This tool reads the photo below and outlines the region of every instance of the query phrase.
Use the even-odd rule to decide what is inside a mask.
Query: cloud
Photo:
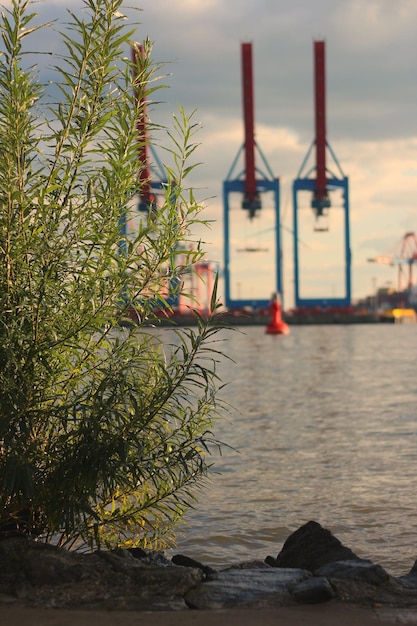
[[[349,34],[354,49],[362,53],[378,49],[383,45],[395,44],[400,40],[408,37],[413,38],[415,33],[414,22],[417,15],[417,8],[413,0],[400,0],[394,4],[391,0],[369,0],[365,3],[360,0],[352,0],[348,2],[339,2],[333,19],[338,34],[344,38]]]
[[[416,72],[417,42],[415,31],[417,4],[414,0],[229,0],[180,0],[162,3],[154,0],[138,0],[139,11],[129,10],[128,14],[137,24],[135,36],[139,41],[148,36],[154,42],[153,59],[167,63],[160,73],[168,75],[161,81],[169,87],[156,95],[162,102],[151,109],[154,122],[170,125],[172,114],[182,104],[188,113],[197,108],[195,118],[202,126],[193,139],[201,144],[194,157],[202,162],[189,179],[198,189],[198,197],[206,199],[205,218],[217,221],[203,234],[211,257],[222,263],[222,184],[243,141],[240,46],[244,40],[253,43],[256,139],[272,170],[281,180],[281,206],[284,230],[284,264],[286,292],[292,293],[292,213],[291,186],[314,135],[313,80],[313,41],[320,38],[326,41],[328,139],[350,182],[354,296],[369,291],[372,277],[393,276],[391,269],[369,265],[366,257],[382,254],[391,241],[396,241],[404,232],[417,230],[415,203],[417,184]],[[41,22],[59,18],[59,28],[68,21],[67,7],[76,12],[84,4],[80,1],[49,0],[32,4]],[[38,33],[32,41],[34,53],[41,49],[57,54],[63,50],[56,26],[46,34]],[[48,67],[57,59],[33,53],[29,61],[38,64],[42,82],[54,78]],[[255,267],[247,274],[262,289],[257,270],[258,259],[252,257],[248,262]],[[323,261],[323,271],[330,271],[332,258]],[[258,227],[264,217],[252,224],[245,224],[247,230]],[[269,278],[264,285],[265,294],[270,292]],[[307,228],[304,235],[308,244],[311,233]],[[235,199],[235,210],[239,216],[239,199]],[[263,272],[265,259],[258,260]],[[305,223],[310,229],[311,215]]]

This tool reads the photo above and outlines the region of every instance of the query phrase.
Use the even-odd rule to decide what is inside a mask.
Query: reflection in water
[[[415,517],[415,471],[417,456],[417,426],[414,360],[417,338],[415,325],[293,326],[290,336],[265,336],[263,327],[247,327],[241,332],[229,333],[222,346],[235,363],[225,360],[221,366],[222,380],[231,382],[222,396],[236,408],[232,417],[216,425],[215,435],[236,449],[224,448],[222,457],[216,459],[211,485],[203,491],[195,510],[186,517],[187,527],[179,533],[177,550],[216,566],[277,554],[288,534],[312,518],[327,527],[360,556],[381,563],[393,574],[407,573],[417,557],[417,523]]]

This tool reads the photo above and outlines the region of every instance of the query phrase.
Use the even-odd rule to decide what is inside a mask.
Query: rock
[[[28,586],[59,585],[80,580],[86,573],[86,567],[76,558],[75,554],[48,544],[43,544],[20,537],[12,537],[0,541],[0,589],[10,593],[16,588],[27,588]]]
[[[257,560],[253,560],[255,561],[247,561],[236,564],[228,568],[226,568],[226,570],[235,569],[268,569],[271,567],[266,563],[266,559],[265,561]]]
[[[202,571],[206,578],[215,578],[217,575],[217,571],[211,567],[207,566],[196,560],[191,558],[184,555],[178,554],[180,555],[174,555],[172,559],[172,563],[179,566],[185,567],[189,567],[199,569]]]
[[[14,594],[17,588],[26,588],[30,584],[25,575],[25,559],[27,552],[27,540],[22,537],[16,537],[14,536],[0,541],[0,593],[8,595]]]
[[[80,581],[85,571],[84,567],[74,559],[68,558],[68,555],[53,552],[49,553],[43,553],[41,559],[38,551],[34,550],[27,555],[25,566],[28,579],[32,586],[40,586],[51,585],[56,586],[71,582]]]
[[[22,607],[147,611],[171,611],[192,609],[221,609],[231,607],[269,608],[300,603],[314,604],[335,598],[344,603],[355,602],[370,606],[376,605],[402,607],[417,606],[417,561],[407,576],[393,578],[379,565],[360,559],[329,532],[314,522],[309,522],[288,538],[277,558],[269,556],[263,561],[246,561],[218,571],[184,555],[177,555],[169,561],[162,552],[138,549],[99,550],[91,554],[72,552],[12,534],[8,536],[0,535],[0,603]],[[292,563],[290,567],[283,567],[285,562]],[[301,562],[304,567],[294,567]]]
[[[136,553],[142,558],[136,558],[128,550],[98,551],[93,554],[76,553],[23,538],[14,537],[0,541],[0,597],[2,602],[9,602],[18,599],[21,606],[40,606],[50,608],[93,608],[127,610],[183,610],[187,608],[183,598],[186,592],[202,582],[204,575],[201,569],[178,567],[159,553]]]
[[[117,548],[111,551],[101,550],[97,550],[95,554],[106,560],[118,571],[127,571],[134,567],[142,567],[149,565],[164,567],[171,567],[173,564],[171,560],[167,559],[161,551],[154,551],[138,549],[138,550]]]
[[[95,553],[105,560],[115,571],[127,575],[129,581],[135,585],[138,597],[144,597],[148,598],[152,596],[163,597],[182,597],[186,591],[202,582],[204,575],[202,569],[190,566],[186,568],[175,564],[170,560],[166,559],[161,552],[154,552],[153,554],[149,551],[136,552],[134,557],[131,550],[116,549],[111,551],[100,550]]]
[[[117,549],[112,551],[98,550],[94,554],[99,557],[109,564],[116,572],[124,573],[128,573],[134,568],[140,568],[144,566],[142,560],[132,556],[129,551]]]
[[[313,572],[325,565],[332,562],[346,560],[356,560],[360,558],[346,547],[328,530],[324,528],[318,523],[313,521],[309,521],[289,536],[285,542],[281,551],[276,558],[273,567],[301,568]],[[271,557],[269,557],[269,565],[273,564]]]
[[[405,588],[413,589],[417,589],[417,559],[413,565],[409,573],[403,576],[397,578],[397,583]]]
[[[366,560],[347,560],[345,561],[338,561],[325,565],[314,572],[318,576],[324,576],[331,580],[336,579],[345,579],[361,581],[370,585],[377,586],[389,581],[390,578],[387,572],[383,569],[381,565],[374,564]]]
[[[147,557],[148,553],[149,552],[144,549],[139,547],[136,547],[132,548],[127,548],[127,551],[135,558],[139,559],[143,559]]]
[[[409,574],[399,577],[396,580],[399,585],[405,588],[417,590],[417,573],[409,573]]]
[[[187,568],[173,565],[169,568],[163,568],[156,566],[151,566],[144,568],[135,568],[130,574],[130,578],[138,587],[141,592],[145,589],[147,595],[155,594],[159,596],[182,596],[190,589],[195,587],[203,581],[203,575],[202,571],[196,568]]]
[[[155,565],[164,567],[168,567],[172,566],[172,560],[168,559],[165,555],[163,551],[159,550],[158,551],[146,549],[138,549],[140,548],[132,549],[133,548],[126,550],[133,556],[138,559],[144,564],[149,565]]]
[[[239,569],[231,568],[220,572],[216,580],[203,583],[196,588],[189,591],[185,594],[185,602],[190,608],[207,610],[237,607],[244,608],[269,608],[295,604],[289,589],[299,582],[309,577],[311,573],[298,569],[273,568],[263,569]]]
[[[297,602],[305,604],[317,604],[326,602],[336,597],[336,594],[328,579],[322,576],[317,576],[315,577],[309,578],[298,583],[292,588],[291,593]]]

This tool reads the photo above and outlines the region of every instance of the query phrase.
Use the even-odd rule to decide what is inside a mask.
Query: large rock
[[[296,584],[291,591],[293,597],[298,603],[307,604],[317,604],[326,602],[336,597],[336,593],[326,577],[315,576],[302,581]]]
[[[192,568],[196,569],[201,570],[206,578],[215,578],[217,575],[217,571],[209,566],[205,565],[199,561],[184,555],[179,554],[172,557],[172,563],[179,566],[188,568]]]
[[[0,601],[34,607],[61,608],[77,608],[125,610],[183,610],[187,608],[183,598],[187,591],[201,583],[205,576],[200,569],[176,566],[161,554],[135,551],[132,555],[128,550],[98,551],[93,554],[76,553],[19,537],[0,539]]]
[[[345,560],[328,563],[315,572],[315,575],[325,577],[330,580],[337,579],[362,581],[370,585],[378,586],[389,581],[390,577],[381,565],[365,560]]]
[[[28,540],[24,537],[14,536],[0,541],[0,591],[12,591],[16,582],[24,581],[33,586],[52,585],[56,586],[70,582],[75,582],[86,576],[88,569],[87,560],[81,562],[75,554],[50,545]]]
[[[230,568],[219,573],[216,579],[202,584],[186,593],[185,600],[188,606],[193,609],[216,610],[236,607],[245,608],[269,608],[283,606],[296,603],[291,594],[291,589],[298,583],[307,579],[311,573],[298,569],[286,569],[260,568],[252,569]]]
[[[417,559],[413,565],[409,573],[405,575],[398,578],[397,581],[402,587],[413,589],[417,589]]]
[[[274,567],[295,568],[299,568],[313,572],[325,565],[336,561],[351,560],[360,560],[359,557],[341,543],[330,531],[324,528],[318,523],[314,521],[309,521],[288,537],[276,559],[269,557],[267,562]]]
[[[327,602],[335,597],[338,601],[359,603],[369,606],[377,605],[402,607],[417,606],[417,562],[408,575],[397,578],[391,576],[379,565],[360,559],[329,532],[315,522],[309,522],[289,537],[277,559],[270,557],[263,561],[246,561],[220,572],[184,555],[178,555],[170,560],[161,552],[137,549],[98,550],[91,554],[72,552],[21,537],[0,534],[0,604],[30,607],[144,611],[204,609],[277,607],[290,604]]]

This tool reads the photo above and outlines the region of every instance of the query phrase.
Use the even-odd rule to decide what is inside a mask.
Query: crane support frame
[[[269,307],[270,301],[270,296],[266,299],[244,298],[232,299],[231,293],[230,242],[231,235],[230,222],[230,195],[235,193],[244,194],[245,190],[245,181],[239,178],[225,180],[223,183],[223,204],[224,208],[223,217],[224,218],[223,225],[224,267],[223,271],[224,275],[225,305],[227,309],[240,309],[246,307],[251,307],[255,309],[265,308]],[[256,190],[258,194],[269,192],[273,192],[273,204],[275,224],[275,253],[274,257],[275,273],[275,289],[281,296],[281,301],[283,292],[281,253],[280,214],[280,184],[277,178],[269,179],[265,178],[261,179],[256,179]]]
[[[315,187],[315,180],[310,178],[300,178],[293,181],[293,241],[294,263],[294,300],[296,308],[305,307],[319,307],[324,308],[329,307],[347,307],[351,305],[352,292],[351,283],[351,258],[350,235],[349,198],[349,186],[347,177],[340,178],[326,178],[326,183],[329,189],[338,189],[342,191],[344,218],[344,296],[339,298],[324,295],[316,298],[308,298],[302,297],[300,290],[299,235],[299,219],[298,192],[307,191],[314,193]]]
[[[315,113],[315,138],[304,159],[297,177],[293,182],[293,241],[294,263],[294,295],[295,307],[345,307],[351,305],[351,269],[349,187],[348,179],[344,174],[337,159],[326,138],[326,126],[325,41],[314,41],[314,91]],[[311,206],[316,218],[327,215],[331,209],[331,205],[329,192],[337,189],[342,191],[344,219],[344,295],[339,298],[325,295],[315,298],[304,298],[300,292],[299,233],[299,217],[298,196],[299,192],[306,191],[311,193]],[[338,173],[331,172],[325,160],[328,150]],[[307,163],[310,157],[313,147],[315,147],[315,166],[307,170]]]

